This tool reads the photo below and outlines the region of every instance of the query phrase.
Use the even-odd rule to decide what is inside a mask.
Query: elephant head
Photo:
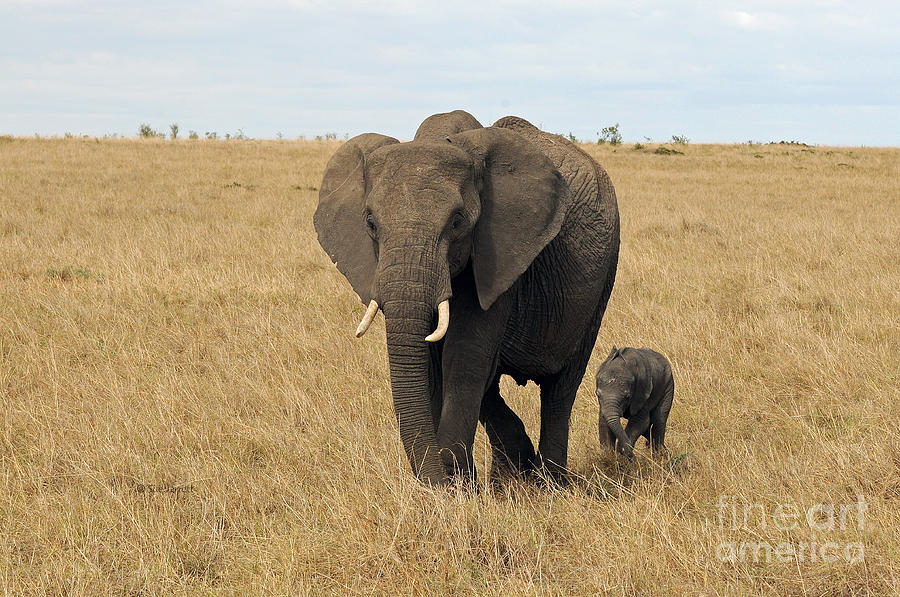
[[[653,387],[651,372],[644,360],[640,359],[627,360],[623,352],[614,346],[597,373],[596,393],[600,406],[600,425],[608,425],[618,440],[620,452],[630,458],[633,454],[634,445],[622,426],[621,418],[633,416],[642,411],[647,405]]]
[[[440,341],[453,325],[449,307],[453,290],[451,280],[470,266],[480,306],[486,310],[513,285],[560,229],[568,199],[567,185],[548,158],[518,134],[498,128],[474,128],[439,137],[437,123],[426,121],[426,131],[413,142],[401,143],[390,137],[369,133],[351,139],[337,151],[326,166],[314,220],[320,243],[368,308],[356,334],[362,335],[380,308],[385,316],[392,393],[401,439],[415,475],[428,482],[442,482],[447,474],[439,456],[431,402],[431,389],[438,375],[427,343]],[[454,132],[467,126],[459,114],[452,113]]]
[[[451,112],[435,114],[425,119],[418,128],[415,134],[414,140],[433,140],[442,141],[449,135],[469,130],[482,128],[482,125],[470,114],[462,110],[455,110]]]

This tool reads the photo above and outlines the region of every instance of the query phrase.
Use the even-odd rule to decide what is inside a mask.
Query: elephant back
[[[507,116],[495,122],[493,126],[510,130],[515,132],[537,146],[554,164],[566,180],[572,192],[574,202],[591,207],[602,213],[605,220],[612,222],[618,214],[615,190],[606,170],[578,146],[558,135],[542,131],[526,120],[515,116]]]

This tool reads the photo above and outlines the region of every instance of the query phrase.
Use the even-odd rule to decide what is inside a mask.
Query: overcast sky
[[[900,145],[900,1],[809,0],[690,2],[681,0],[616,2],[568,0],[510,1],[471,0],[417,1],[271,0],[256,2],[0,1],[0,134],[135,134],[143,121],[160,131],[177,122],[182,131],[237,133],[263,138],[355,134],[371,130],[409,139],[422,119],[432,113],[463,108],[487,125],[507,113],[521,116],[549,131],[595,140],[601,128],[618,122],[625,140],[666,140],[677,133],[697,142],[797,140],[818,144]]]

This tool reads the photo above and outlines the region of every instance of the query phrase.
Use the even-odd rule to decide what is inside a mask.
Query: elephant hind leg
[[[539,446],[539,454],[541,466],[554,481],[565,484],[567,477],[567,461],[570,417],[577,390],[584,372],[583,366],[579,372],[577,368],[565,369],[553,379],[542,381],[540,385],[541,399],[541,420]]]
[[[674,390],[674,381],[670,379],[663,398],[659,406],[651,415],[651,432],[650,441],[653,451],[665,449],[664,441],[667,421],[673,400]]]
[[[511,410],[499,393],[499,373],[489,385],[481,404],[480,420],[484,426],[492,448],[492,464],[491,477],[516,476],[534,469],[535,453],[533,445],[520,418]]]
[[[602,309],[598,308],[594,324],[582,340],[569,364],[554,376],[540,380],[541,414],[540,436],[538,452],[541,466],[553,480],[562,483],[567,483],[567,464],[570,418],[577,391],[581,383],[596,337],[602,315]]]
[[[656,451],[665,449],[664,440],[665,437],[666,423],[664,419],[660,419],[653,422],[651,428],[650,433],[649,442],[653,451]]]

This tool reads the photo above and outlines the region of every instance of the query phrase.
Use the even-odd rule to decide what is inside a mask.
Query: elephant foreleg
[[[497,375],[485,394],[481,406],[480,418],[490,441],[492,452],[491,477],[498,478],[513,476],[532,470],[534,466],[535,452],[533,445],[520,418],[506,404],[499,392],[499,375]]]
[[[451,473],[474,476],[475,471],[472,450],[483,399],[496,374],[499,349],[511,306],[508,298],[500,297],[488,311],[480,309],[473,281],[454,280],[454,296],[451,304],[450,325],[444,340],[442,356],[443,398],[440,419],[437,429],[437,442],[444,464]]]
[[[650,428],[650,417],[649,413],[645,413],[645,414],[632,417],[628,422],[625,431],[633,447],[638,439],[641,435],[647,434]]]

